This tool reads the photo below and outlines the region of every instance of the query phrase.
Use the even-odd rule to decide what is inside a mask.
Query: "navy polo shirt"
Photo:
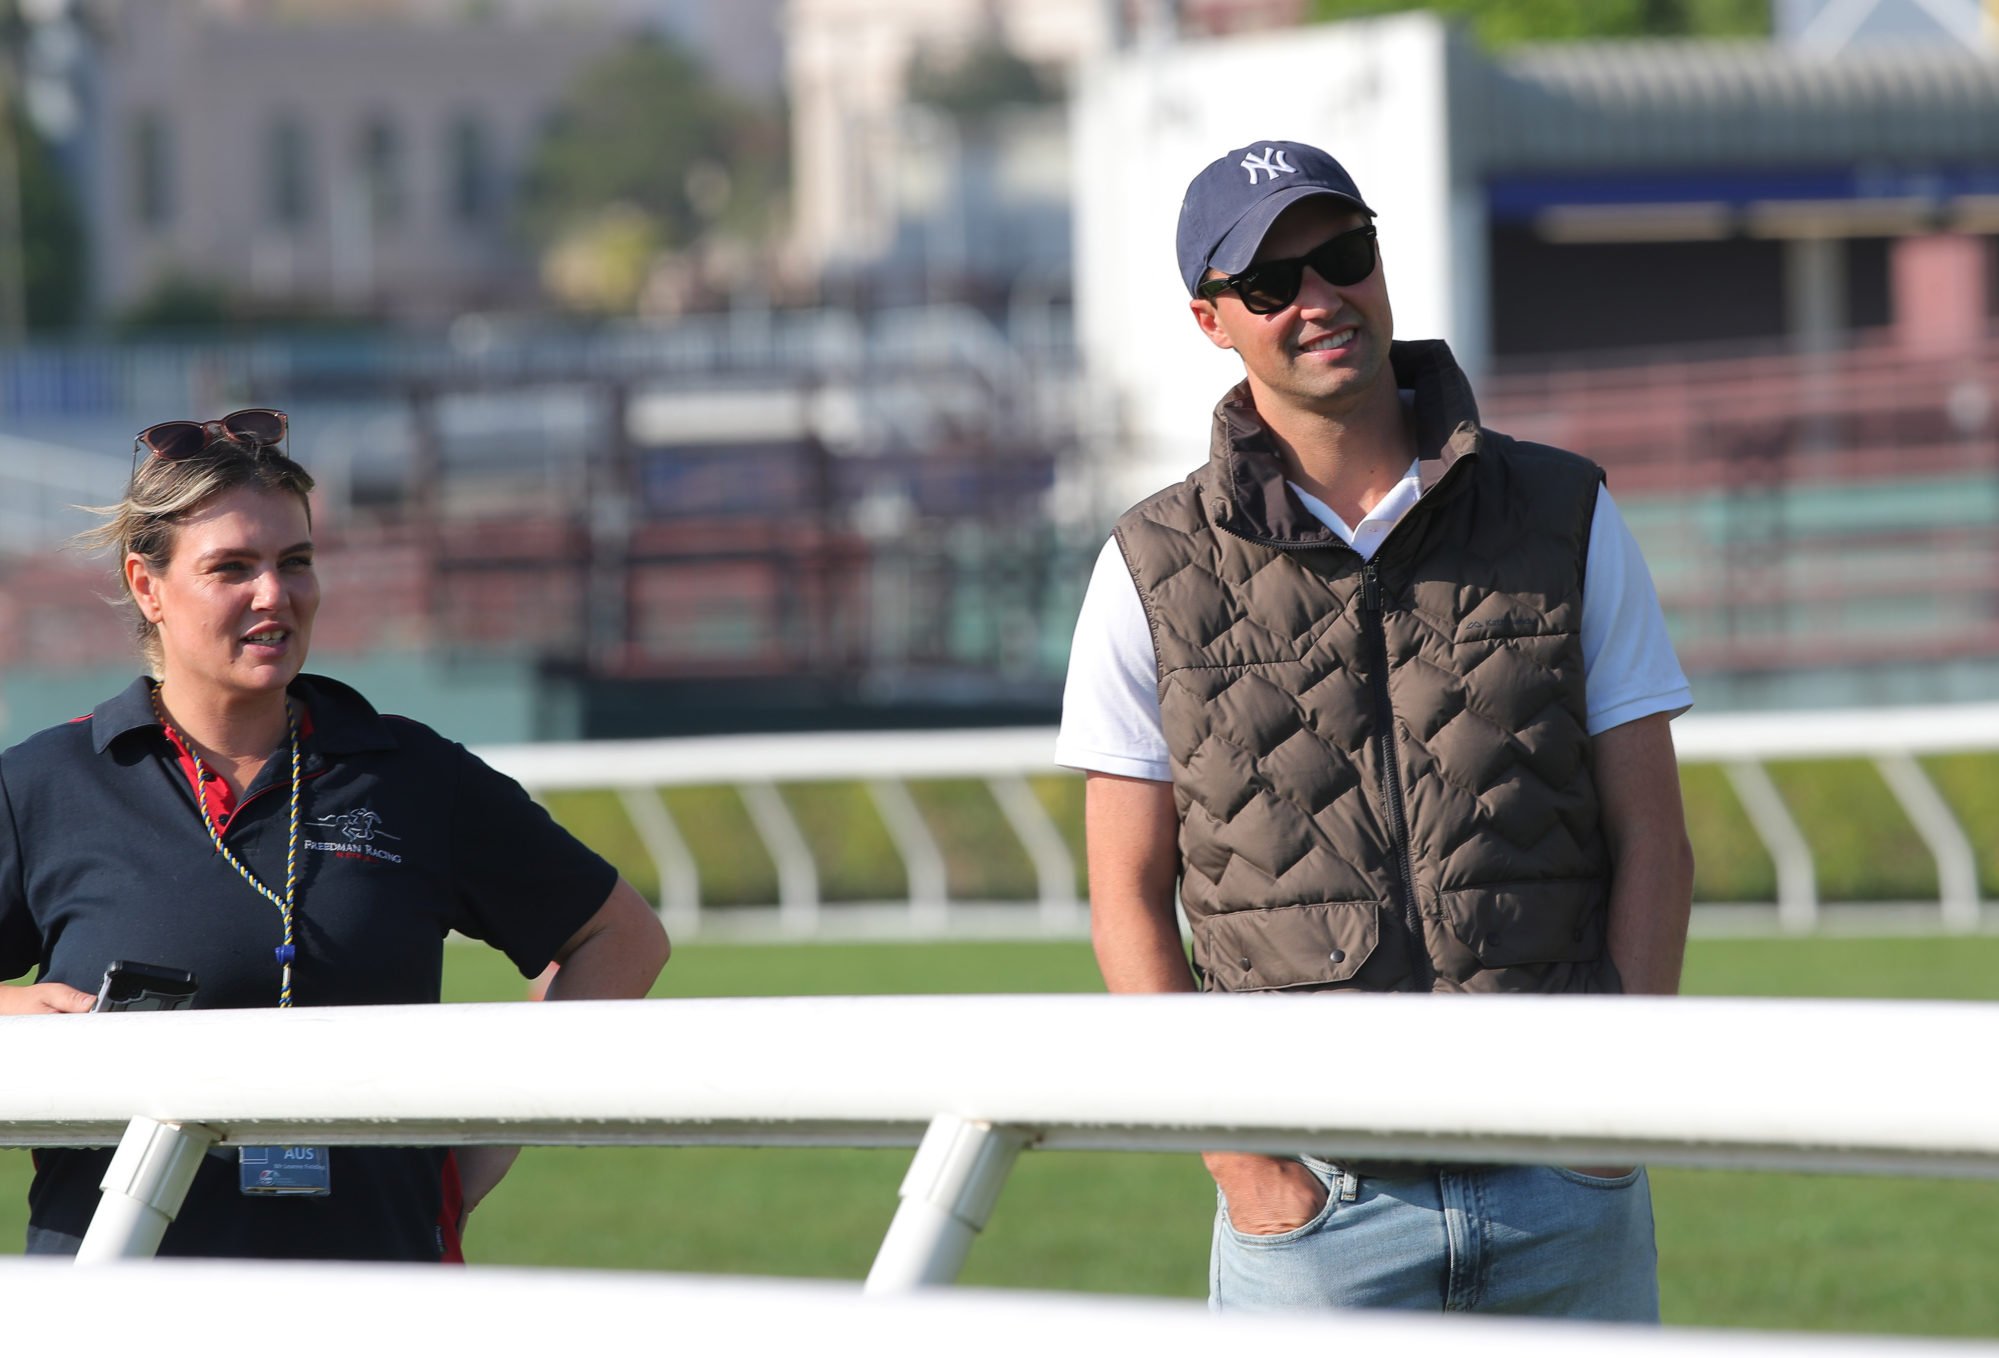
[[[302,674],[289,690],[304,716],[293,1002],[296,1007],[437,1002],[445,934],[455,930],[498,946],[526,976],[537,975],[611,894],[617,871],[556,824],[518,785],[421,723],[380,715],[351,687]],[[278,1004],[280,913],[214,850],[181,760],[156,716],[143,678],[83,719],[42,732],[0,755],[0,980],[29,973],[95,994],[105,966],[119,958],[190,970],[200,979],[196,1009],[268,1007]],[[234,1158],[208,1157],[161,1248],[161,1255],[437,1260],[445,1248],[438,1226],[448,1152],[421,1148],[334,1147],[332,1195],[324,1198],[251,1198],[239,1194]],[[268,888],[283,894],[289,822],[290,750],[281,747],[218,829],[229,848]],[[109,1150],[40,1151],[29,1202],[34,1226],[81,1236],[96,1206]],[[453,1053],[394,1051],[382,1059],[450,1062]]]

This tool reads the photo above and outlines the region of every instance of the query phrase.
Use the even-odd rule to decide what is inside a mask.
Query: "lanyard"
[[[278,909],[282,923],[283,941],[273,952],[282,969],[279,1008],[292,1006],[292,965],[296,954],[294,928],[300,822],[301,753],[296,709],[287,699],[286,708],[290,748],[291,782],[285,890],[282,897],[263,884],[225,844],[210,813],[202,787],[208,780],[208,772],[192,742],[180,738],[194,763],[197,777],[196,800],[201,817],[214,848],[248,884]],[[165,730],[174,733],[159,702],[157,685],[151,695],[155,712]]]

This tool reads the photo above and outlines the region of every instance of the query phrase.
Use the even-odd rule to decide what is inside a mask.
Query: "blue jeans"
[[[1643,1168],[1617,1178],[1601,1178],[1551,1166],[1494,1166],[1451,1169],[1414,1177],[1357,1178],[1320,1159],[1304,1159],[1328,1190],[1326,1205],[1313,1220],[1291,1232],[1260,1237],[1235,1231],[1219,1192],[1210,1273],[1210,1307],[1217,1310],[1361,1307],[1566,1317],[1658,1323],[1657,1257],[1648,1184]]]

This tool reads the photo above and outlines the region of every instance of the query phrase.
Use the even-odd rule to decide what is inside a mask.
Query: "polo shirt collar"
[[[388,722],[352,687],[321,676],[300,674],[287,690],[312,713],[311,743],[315,749],[328,755],[394,749],[397,743]],[[160,729],[151,696],[151,680],[142,676],[115,696],[98,705],[91,714],[93,752],[101,754],[117,739],[139,729]]]
[[[398,743],[389,724],[358,691],[347,685],[321,676],[301,674],[288,690],[310,708],[314,722],[313,744],[326,754],[342,754],[395,749]]]
[[[93,752],[102,754],[114,740],[135,730],[159,727],[158,717],[153,709],[150,694],[151,680],[142,675],[117,695],[99,704],[90,715]]]

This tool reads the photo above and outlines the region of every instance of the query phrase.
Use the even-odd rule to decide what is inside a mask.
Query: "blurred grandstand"
[[[1967,25],[1931,43],[1875,45],[1806,4],[1781,5],[1794,42],[1576,44],[1489,54],[1427,15],[1259,34],[1301,20],[1306,6],[1269,0],[1085,7],[1026,0],[877,6],[865,34],[838,0],[785,6],[758,69],[785,68],[794,103],[791,241],[741,258],[726,310],[589,321],[473,305],[532,294],[535,265],[495,226],[547,101],[639,11],[670,12],[693,42],[701,5],[595,4],[552,46],[523,0],[478,39],[534,80],[478,84],[472,62],[437,69],[447,91],[388,80],[353,107],[312,94],[265,129],[266,166],[318,172],[235,245],[148,188],[214,172],[198,79],[119,83],[142,43],[100,42],[88,86],[105,92],[69,153],[90,193],[103,304],[169,281],[174,261],[245,256],[258,297],[382,298],[401,325],[134,340],[41,339],[0,352],[0,741],[85,707],[132,665],[104,568],[57,549],[124,480],[131,430],[152,420],[270,402],[293,412],[295,449],[320,479],[326,593],[313,662],[472,740],[1050,720],[1088,563],[1124,502],[1184,472],[1231,371],[1197,343],[1172,284],[1169,222],[1192,157],[1276,129],[1336,144],[1381,206],[1401,333],[1446,335],[1475,371],[1488,423],[1598,458],[1646,550],[1703,707],[1984,698],[1999,680],[1999,64]],[[248,121],[326,33],[298,13],[209,0],[141,8],[182,63],[237,46],[271,55],[235,97]],[[338,51],[401,60],[453,47],[446,7],[384,3],[339,28]],[[953,104],[951,77],[1002,48],[1034,69]],[[1264,97],[1253,112],[1195,96],[1252,78]],[[365,177],[299,149],[353,145]],[[450,160],[481,145],[490,174]],[[491,137],[458,136],[475,113]]]
[[[86,519],[69,506],[116,498],[128,460],[76,451],[80,429],[107,450],[129,442],[130,411],[282,402],[293,414],[295,451],[322,481],[324,604],[315,640],[315,666],[399,653],[425,656],[445,689],[468,664],[489,684],[508,670],[527,726],[473,731],[483,739],[903,720],[1015,720],[1049,711],[1086,559],[1067,552],[1047,499],[1073,449],[1072,358],[1056,325],[1028,344],[961,308],[876,313],[790,312],[564,334],[459,332],[459,342],[279,343],[139,349],[58,348],[17,355],[0,386],[8,428],[65,426],[63,443],[0,440],[0,670],[118,667],[130,648],[113,612],[98,603],[111,579],[56,550]]]
[[[1023,345],[967,310],[937,309],[874,315],[818,312],[606,332],[586,340],[496,339],[476,353],[414,344],[340,351],[275,345],[148,352],[70,350],[11,365],[1,394],[11,418],[58,403],[115,449],[141,392],[181,389],[171,409],[284,399],[295,412],[298,452],[322,479],[327,596],[315,648],[322,663],[386,651],[513,667],[554,717],[516,737],[850,723],[925,710],[939,722],[1046,718],[1097,525],[1053,512],[1058,486],[1078,483],[1074,362],[1057,328]],[[1599,459],[1648,553],[1685,663],[1715,705],[1769,697],[1851,701],[1905,695],[1917,670],[1935,697],[1987,694],[1999,628],[1999,342],[1927,354],[1876,331],[1839,348],[1801,355],[1776,346],[1618,363],[1517,363],[1485,384],[1489,422]],[[129,643],[102,596],[110,579],[55,549],[85,521],[67,506],[112,498],[128,464],[10,436],[0,442],[0,669],[118,667]]]
[[[1608,467],[1613,488],[1647,553],[1683,663],[1712,705],[1890,701],[1913,694],[1929,699],[1989,697],[1999,670],[1999,438],[1999,339],[1942,354],[1913,351],[1890,335],[1869,334],[1839,349],[1807,355],[1768,349],[1700,359],[1679,356],[1623,365],[1520,368],[1488,384],[1483,413],[1510,432],[1582,451]]]

